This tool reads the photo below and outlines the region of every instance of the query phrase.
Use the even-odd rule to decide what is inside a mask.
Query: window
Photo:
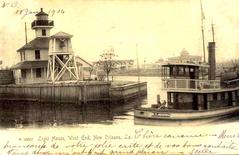
[[[42,36],[46,36],[46,30],[44,28],[42,31]]]
[[[41,77],[41,68],[36,68],[36,77],[39,78]]]
[[[35,59],[40,59],[40,50],[35,50]]]
[[[213,100],[217,100],[217,93],[214,93],[213,96]]]
[[[21,51],[20,54],[21,61],[24,61],[25,59],[25,51]]]
[[[22,69],[21,71],[21,75],[22,79],[25,79],[26,77],[26,69]]]
[[[179,75],[184,76],[185,75],[184,68],[185,67],[179,67]]]
[[[221,100],[225,100],[225,93],[221,93]]]

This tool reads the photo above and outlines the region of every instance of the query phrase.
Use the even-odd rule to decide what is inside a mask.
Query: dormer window
[[[44,29],[42,29],[42,36],[46,36],[46,30]]]
[[[40,50],[35,50],[35,59],[40,59]]]

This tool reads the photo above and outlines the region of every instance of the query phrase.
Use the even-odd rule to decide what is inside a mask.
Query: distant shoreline
[[[115,71],[110,74],[110,76],[138,76],[153,77],[161,77],[161,74],[160,69],[142,69],[138,70],[136,69],[132,69],[130,70],[121,70]]]

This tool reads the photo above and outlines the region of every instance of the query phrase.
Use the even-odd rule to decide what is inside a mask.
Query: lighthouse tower
[[[35,31],[36,38],[37,37],[49,37],[50,35],[50,29],[54,27],[54,21],[50,20],[48,20],[48,14],[45,13],[41,7],[41,11],[34,16],[36,16],[36,20],[33,21],[31,26]]]
[[[79,80],[78,70],[76,64],[74,53],[72,49],[71,42],[72,35],[68,34],[64,32],[59,32],[50,37],[49,45],[48,64],[47,75],[47,79],[48,81],[53,83],[60,82],[75,82]]]

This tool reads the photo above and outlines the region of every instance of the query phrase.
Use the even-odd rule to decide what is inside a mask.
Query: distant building
[[[160,68],[160,64],[156,63],[146,63],[145,65],[144,63],[143,69],[159,69]]]
[[[133,68],[134,66],[134,60],[115,60],[117,65],[116,64],[116,69],[122,70],[123,69],[127,70]]]
[[[196,63],[202,62],[202,57],[200,56],[190,55],[189,52],[184,49],[183,49],[180,54],[180,56],[172,57],[167,58],[168,63],[169,62],[180,63],[186,63],[188,62],[193,63],[191,62]]]
[[[230,72],[234,72],[239,73],[239,66],[238,68],[239,64],[239,59],[236,59],[234,60],[221,62],[217,63],[216,68],[216,73],[218,76],[222,73]]]
[[[160,64],[164,62],[164,59],[161,58],[159,59],[154,63]]]
[[[75,58],[78,69],[79,74],[80,78],[81,79],[85,79],[83,80],[90,79],[96,79],[97,75],[97,70],[95,66],[91,63],[85,60],[79,56],[75,56],[77,57]]]

